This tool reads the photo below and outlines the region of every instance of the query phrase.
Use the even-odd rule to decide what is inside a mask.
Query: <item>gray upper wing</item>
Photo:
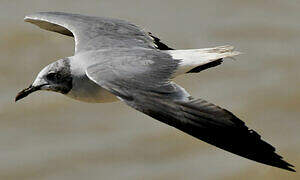
[[[92,50],[115,48],[124,48],[141,47],[155,49],[153,48],[164,49],[172,49],[160,42],[160,40],[151,34],[144,31],[140,28],[135,25],[128,22],[122,20],[99,17],[95,17],[76,14],[65,13],[59,12],[42,12],[26,16],[24,20],[27,22],[33,23],[41,28],[51,31],[57,32],[69,36],[75,36],[75,53]]]
[[[101,86],[113,92],[124,99],[132,99],[133,93],[143,92],[163,94],[165,98],[178,98],[176,99],[186,98],[189,96],[182,88],[173,83],[169,79],[177,68],[180,60],[173,60],[169,54],[153,49],[135,48],[137,49],[121,49],[109,51],[102,51],[101,54],[94,54],[90,57],[84,57],[91,59],[98,55],[102,62],[94,64],[87,68],[86,73],[89,78],[96,82]]]
[[[274,147],[262,140],[259,134],[252,130],[248,129],[244,122],[228,111],[204,100],[200,99],[192,99],[184,89],[168,80],[176,68],[178,63],[177,61],[172,61],[168,55],[162,53],[154,50],[138,50],[134,51],[123,52],[122,56],[114,61],[113,60],[91,65],[86,71],[87,76],[96,83],[119,97],[130,106],[160,121],[179,129],[188,134],[220,148],[249,159],[259,162],[291,171],[293,166],[283,160],[281,156],[277,155]]]

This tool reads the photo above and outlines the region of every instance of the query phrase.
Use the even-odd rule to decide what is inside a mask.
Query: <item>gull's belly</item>
[[[77,79],[73,85],[72,90],[67,94],[66,95],[71,98],[81,101],[91,103],[105,103],[119,101],[119,99],[114,95],[108,91],[88,79]]]

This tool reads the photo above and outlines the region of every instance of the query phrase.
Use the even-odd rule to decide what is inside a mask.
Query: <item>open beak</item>
[[[29,87],[19,92],[15,98],[15,102],[16,102],[21,99],[27,96],[33,92],[34,92],[41,89],[42,86],[37,86],[37,87],[30,85]]]

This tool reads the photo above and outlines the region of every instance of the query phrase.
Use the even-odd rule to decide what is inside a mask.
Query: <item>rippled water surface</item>
[[[19,90],[29,85],[42,67],[57,59],[72,55],[74,47],[72,38],[54,33],[47,32],[22,21],[24,15],[40,11],[62,11],[126,19],[142,26],[151,31],[172,47],[177,48],[200,48],[228,44],[232,44],[245,53],[234,60],[228,59],[223,65],[198,74],[187,75],[176,80],[194,96],[203,98],[230,110],[246,122],[249,127],[258,131],[266,141],[277,147],[277,152],[299,169],[300,165],[300,118],[300,50],[299,2],[293,1],[268,0],[264,1],[253,0],[245,1],[236,0],[220,1],[214,0],[200,1],[196,0],[184,1],[175,0],[161,1],[155,0],[149,1],[127,0],[88,1],[66,0],[39,1],[35,0],[18,1],[0,0],[0,7],[0,92],[0,179],[44,180],[61,179],[67,180],[82,179],[204,179],[212,180],[251,179],[300,179],[299,173],[292,173],[250,161],[211,146],[133,110],[121,103],[103,104],[89,104],[78,102],[58,94],[46,92],[35,93],[19,103],[13,103],[14,97]]]

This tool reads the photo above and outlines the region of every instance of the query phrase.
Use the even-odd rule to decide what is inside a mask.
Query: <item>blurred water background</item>
[[[108,104],[89,104],[76,101],[55,93],[39,92],[27,97],[19,103],[14,103],[14,97],[18,91],[28,86],[43,67],[57,59],[73,55],[74,45],[72,38],[42,30],[28,23],[23,22],[23,16],[40,11],[60,11],[118,18],[128,20],[143,27],[152,32],[169,45],[177,49],[200,48],[230,44],[236,46],[238,50],[246,53],[233,60],[227,59],[223,65],[198,74],[188,75],[177,79],[178,83],[183,86],[195,97],[201,97],[230,110],[246,122],[249,127],[258,131],[264,139],[276,147],[278,153],[284,156],[287,161],[300,168],[300,109],[300,22],[300,1],[267,0],[263,1],[253,0],[191,0],[187,1],[177,0],[153,0],[149,1],[131,0],[89,0],[85,1],[73,0],[53,0],[49,1],[31,0],[22,1],[12,0],[0,0],[0,111],[0,179],[44,180],[111,179],[149,179],[153,180],[168,179],[197,179],[220,180],[261,179],[280,180],[300,179],[300,175],[264,165],[242,158],[211,146],[133,110],[120,102]]]

